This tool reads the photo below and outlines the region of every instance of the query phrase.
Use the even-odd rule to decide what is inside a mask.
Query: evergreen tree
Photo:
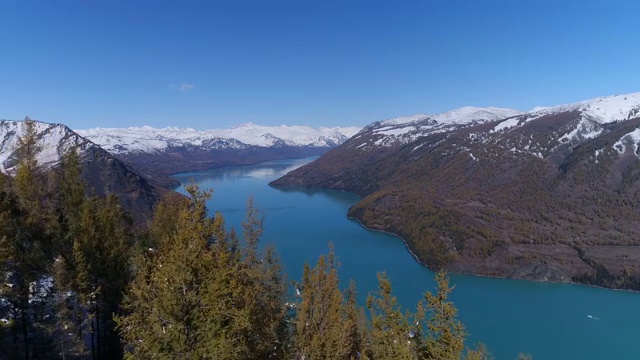
[[[260,251],[257,244],[262,233],[262,220],[252,201],[248,203],[247,218],[243,224],[244,243],[240,243],[234,232],[225,233],[223,216],[217,214],[213,219],[208,216],[205,204],[210,197],[211,192],[201,192],[196,186],[188,186],[191,201],[186,207],[166,205],[156,211],[156,215],[163,217],[176,210],[175,226],[162,226],[152,223],[150,236],[161,236],[150,241],[159,245],[136,260],[136,275],[125,299],[126,314],[117,319],[131,357],[219,359],[253,359],[282,358],[286,351],[287,332],[284,293],[280,265],[272,250]],[[163,234],[162,227],[170,232]]]
[[[269,247],[264,251],[259,250],[258,245],[263,233],[263,218],[259,210],[255,208],[253,198],[249,197],[247,204],[246,217],[242,224],[244,243],[241,253],[242,261],[237,265],[238,269],[236,275],[240,284],[239,293],[234,295],[240,305],[241,315],[246,320],[236,323],[235,330],[241,337],[248,351],[242,355],[251,358],[262,358],[277,357],[283,354],[283,345],[286,341],[287,331],[286,320],[287,310],[285,306],[285,288],[282,279],[282,270],[278,259],[273,248]],[[234,252],[233,240],[229,251]]]
[[[15,178],[14,188],[18,197],[21,207],[29,211],[29,220],[33,222],[38,220],[39,210],[41,207],[39,202],[41,185],[39,181],[40,174],[36,157],[40,149],[38,142],[35,122],[26,119],[22,124],[23,130],[23,135],[18,138],[18,149],[17,147],[18,163]]]
[[[417,356],[409,322],[409,314],[403,314],[395,296],[393,296],[391,282],[388,278],[385,273],[378,273],[379,291],[374,295],[370,295],[367,300],[367,307],[370,311],[371,328],[371,332],[370,336],[371,346],[367,355],[371,358],[376,359],[416,359]]]
[[[348,352],[348,359],[360,359],[366,352],[367,340],[367,329],[366,316],[364,310],[357,302],[357,297],[356,284],[354,280],[351,280],[348,288],[344,293],[346,303],[345,306],[345,335],[350,341],[350,348]]]
[[[87,350],[83,335],[87,330],[87,312],[81,301],[81,295],[78,283],[74,250],[74,244],[83,230],[81,226],[80,216],[85,206],[85,184],[81,178],[81,166],[79,157],[76,149],[72,148],[63,157],[61,163],[61,179],[56,178],[57,184],[51,185],[59,190],[54,198],[56,199],[50,225],[51,231],[55,232],[55,260],[51,269],[54,287],[53,292],[53,302],[55,322],[50,328],[50,332],[54,340],[56,351],[62,358],[73,357],[87,354]]]
[[[0,265],[1,275],[6,281],[0,290],[0,296],[9,303],[7,314],[11,322],[11,349],[9,353],[27,359],[32,358],[37,348],[46,347],[47,342],[43,335],[45,314],[43,310],[49,295],[48,282],[45,275],[51,261],[51,239],[47,236],[46,227],[42,220],[44,212],[41,200],[41,179],[37,164],[36,156],[39,150],[35,125],[32,121],[25,121],[23,125],[24,133],[18,140],[18,161],[16,175],[11,187],[11,192],[3,191],[2,200],[2,236],[0,240]]]
[[[121,355],[122,350],[113,317],[118,312],[124,290],[129,278],[129,263],[131,244],[130,236],[126,230],[125,215],[122,211],[115,196],[110,195],[105,199],[93,197],[85,201],[82,206],[79,215],[78,224],[79,230],[73,240],[72,253],[74,277],[73,286],[81,304],[89,317],[83,322],[85,329],[90,335],[90,350],[93,358],[112,358]]]
[[[302,282],[301,300],[297,307],[295,322],[295,343],[296,355],[303,359],[352,359],[357,358],[362,346],[363,334],[361,313],[356,305],[355,292],[355,287],[353,283],[347,293],[346,299],[339,287],[338,266],[332,247],[327,257],[321,255],[314,269],[305,264]]]
[[[211,358],[233,358],[234,349],[232,339],[226,336],[226,328],[231,317],[217,312],[221,308],[232,308],[231,304],[224,304],[225,298],[221,296],[214,302],[209,302],[210,298],[205,292],[213,290],[212,282],[214,276],[222,277],[234,269],[225,269],[226,274],[216,274],[209,246],[215,231],[213,221],[207,215],[205,204],[211,193],[202,193],[195,187],[188,187],[192,202],[177,215],[175,230],[159,239],[157,253],[152,256],[142,258],[138,264],[135,278],[127,294],[124,304],[127,314],[118,318],[119,327],[124,339],[128,345],[127,351],[135,358],[156,358],[163,359],[186,358],[200,359]],[[229,286],[220,286],[218,290],[224,295]]]
[[[466,333],[463,325],[457,318],[457,310],[453,303],[448,300],[449,295],[454,288],[449,286],[449,280],[445,272],[441,271],[437,273],[435,278],[437,286],[435,294],[428,292],[425,294],[425,298],[428,311],[428,316],[427,323],[428,333],[425,346],[422,350],[426,359],[441,360],[456,360],[460,358],[464,349],[464,340]]]

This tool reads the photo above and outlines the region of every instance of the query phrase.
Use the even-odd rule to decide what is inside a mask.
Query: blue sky
[[[305,124],[316,126],[363,125],[377,120],[416,113],[436,113],[467,105],[510,107],[527,111],[535,106],[567,103],[599,96],[640,91],[640,1],[539,0],[401,1],[277,1],[120,1],[112,0],[52,1],[0,0],[0,118],[21,119],[26,115],[39,120],[65,123],[73,128],[138,126],[142,125],[214,128],[249,122],[268,125]]]

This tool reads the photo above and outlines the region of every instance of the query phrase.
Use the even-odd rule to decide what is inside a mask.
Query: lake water
[[[334,244],[336,254],[341,262],[340,275],[343,283],[348,284],[349,279],[355,279],[361,299],[377,289],[376,272],[385,271],[391,279],[395,294],[403,305],[413,310],[424,292],[434,288],[433,273],[416,262],[401,240],[390,234],[366,230],[355,221],[346,217],[347,209],[358,201],[358,196],[347,192],[301,189],[275,189],[268,186],[269,182],[313,160],[309,158],[262,163],[250,166],[220,168],[204,172],[185,173],[174,176],[183,184],[195,182],[202,188],[214,188],[214,194],[209,203],[210,210],[222,212],[229,226],[239,229],[244,215],[247,198],[251,195],[265,218],[265,231],[262,243],[275,245],[290,280],[300,280],[304,262],[315,264],[319,255],[327,253],[329,241]],[[484,342],[497,359],[515,359],[520,352],[531,354],[534,359],[640,359],[640,294],[564,284],[554,284],[464,276],[452,276],[452,283],[456,286],[452,298],[460,311],[459,315],[470,334],[468,343]]]

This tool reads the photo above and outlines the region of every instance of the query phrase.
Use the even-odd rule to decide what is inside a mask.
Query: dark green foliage
[[[15,180],[3,179],[4,186],[0,191],[0,275],[3,280],[0,289],[0,296],[7,301],[8,306],[1,310],[5,318],[10,320],[8,327],[4,332],[9,335],[0,346],[4,348],[6,353],[12,356],[30,359],[47,347],[50,343],[46,338],[46,315],[44,311],[49,296],[45,279],[51,260],[51,239],[45,226],[45,214],[41,193],[42,177],[35,157],[38,151],[34,122],[29,121],[24,123],[24,136],[19,139],[19,156]]]
[[[417,332],[410,326],[409,319],[412,317],[407,313],[403,313],[401,308],[392,292],[391,282],[384,273],[378,274],[379,290],[377,294],[369,296],[367,300],[367,307],[370,311],[371,323],[371,328],[370,339],[371,345],[367,352],[371,358],[378,359],[414,359],[418,357],[415,336],[410,336],[412,330],[414,335]]]
[[[359,311],[355,302],[355,291],[354,284],[347,292],[346,298],[339,287],[339,280],[337,272],[338,266],[332,250],[327,256],[321,256],[314,268],[305,266],[301,287],[302,299],[298,304],[295,319],[295,353],[298,358],[319,359],[355,359],[363,344],[363,330]]]
[[[149,254],[140,258],[136,265],[137,273],[125,300],[126,315],[119,318],[120,328],[131,355],[136,358],[216,358],[225,359],[278,358],[284,355],[286,336],[284,294],[278,262],[271,251],[262,252],[256,247],[262,231],[262,221],[250,201],[248,207],[248,215],[244,225],[244,246],[234,236],[225,232],[222,216],[217,214],[215,218],[208,217],[205,202],[210,195],[192,186],[187,188],[191,196],[191,203],[185,207],[177,206],[176,225],[171,232],[162,234],[157,249],[151,249]]]
[[[457,318],[457,310],[451,301],[447,300],[453,288],[449,286],[449,280],[444,272],[440,272],[436,274],[436,280],[437,286],[435,294],[429,292],[425,293],[426,307],[428,309],[427,320],[428,333],[424,351],[427,359],[448,360],[455,360],[460,358],[464,349],[464,340],[466,333],[463,325]]]

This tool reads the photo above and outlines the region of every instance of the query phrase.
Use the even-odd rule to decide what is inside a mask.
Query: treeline
[[[41,172],[35,158],[39,150],[32,124],[27,123],[26,133],[20,140],[19,158],[14,177],[0,176],[0,359],[409,359],[489,359],[485,348],[465,349],[464,340],[466,333],[448,296],[452,289],[443,273],[437,275],[437,288],[418,303],[415,312],[403,311],[393,295],[390,280],[383,274],[379,274],[379,291],[369,296],[365,308],[357,304],[355,283],[344,289],[339,280],[337,262],[332,251],[319,259],[315,267],[305,266],[303,278],[293,288],[285,283],[278,259],[272,248],[261,249],[262,218],[250,199],[240,235],[226,228],[222,215],[209,216],[206,204],[212,193],[188,186],[189,197],[169,196],[157,206],[153,220],[143,230],[134,226],[113,196],[102,198],[87,195],[78,154],[72,150],[63,159],[59,171]]]

